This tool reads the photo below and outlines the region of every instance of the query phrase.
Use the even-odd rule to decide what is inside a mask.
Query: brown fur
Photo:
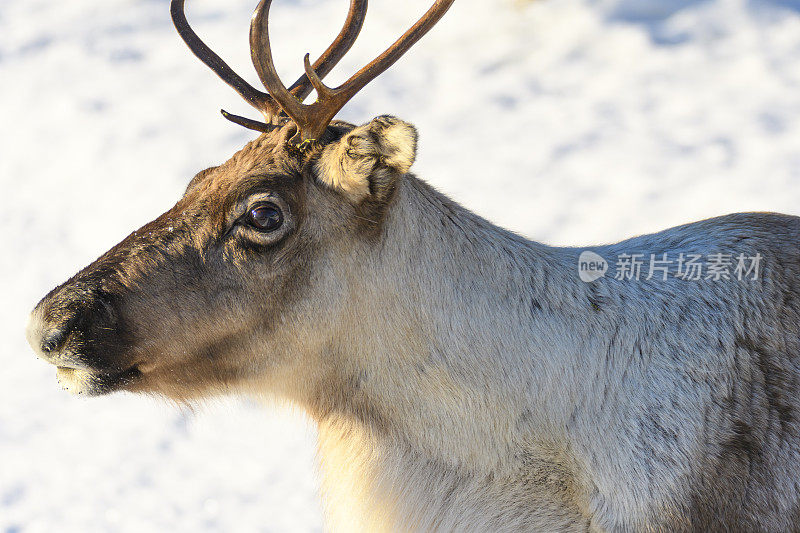
[[[380,117],[356,134],[347,135],[354,126],[335,122],[322,143],[315,143],[302,152],[289,148],[286,141],[296,132],[292,123],[252,141],[224,164],[199,173],[190,183],[183,198],[172,209],[135,232],[42,300],[36,312],[49,331],[68,330],[67,339],[54,363],[68,367],[85,367],[95,373],[82,393],[106,392],[120,386],[135,392],[154,391],[180,400],[222,391],[249,379],[260,379],[265,366],[280,362],[253,362],[252,353],[261,351],[252,339],[252,332],[275,330],[301,294],[323,245],[348,233],[375,232],[394,191],[394,179],[407,170],[414,158],[393,163],[391,149],[376,142],[376,132],[404,126],[394,119]],[[258,194],[267,194],[286,206],[285,234],[275,243],[234,223],[246,211],[248,198]],[[130,370],[123,383],[103,383],[103,379]],[[153,309],[159,309],[159,320],[153,320]]]
[[[336,123],[323,140],[300,149],[286,148],[292,125],[259,137],[222,165],[199,173],[175,206],[44,297],[33,312],[27,336],[39,356],[56,365],[61,384],[76,393],[101,394],[117,390],[162,394],[180,401],[227,392],[285,397],[306,409],[319,425],[322,483],[330,526],[343,530],[608,531],[786,531],[796,529],[800,505],[800,441],[796,421],[800,413],[800,218],[769,214],[737,214],[696,223],[594,249],[609,259],[620,252],[759,253],[766,257],[762,277],[749,283],[668,280],[631,283],[607,277],[591,285],[577,279],[578,249],[546,247],[497,228],[407,174],[415,156],[416,132],[411,126],[388,116],[360,126]],[[259,232],[246,224],[245,213],[266,200],[280,208],[284,223],[272,233]]]

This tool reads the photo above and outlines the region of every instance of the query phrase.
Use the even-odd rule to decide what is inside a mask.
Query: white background
[[[223,161],[253,135],[220,118],[219,107],[256,118],[255,112],[189,53],[171,26],[167,0],[0,0],[0,377],[0,531],[319,531],[322,525],[313,466],[314,434],[301,415],[232,399],[209,402],[191,412],[157,400],[121,395],[89,400],[72,398],[58,389],[52,368],[35,358],[23,339],[26,315],[40,297],[129,233],[173,205],[194,172]],[[416,124],[422,134],[416,173],[481,215],[534,239],[560,245],[600,244],[731,211],[770,210],[800,215],[800,1],[690,0],[457,0],[449,15],[417,47],[343,109],[340,117],[358,123],[388,112]],[[301,72],[303,53],[319,54],[337,32],[347,10],[346,0],[276,0],[271,29],[278,67],[288,84]],[[256,0],[188,0],[187,12],[197,31],[244,76],[256,83],[247,50],[247,25]],[[360,41],[328,80],[339,83],[382,50],[428,7],[427,0],[374,0]]]

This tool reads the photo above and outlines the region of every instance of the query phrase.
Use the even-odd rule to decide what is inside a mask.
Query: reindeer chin
[[[136,366],[124,371],[114,373],[100,372],[92,370],[58,366],[56,372],[56,377],[59,384],[64,390],[74,395],[99,396],[119,390],[136,381],[141,377],[141,373]]]

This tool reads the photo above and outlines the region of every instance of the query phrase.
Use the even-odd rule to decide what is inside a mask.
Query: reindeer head
[[[267,32],[268,0],[262,0],[251,22],[251,48],[254,65],[270,94],[256,90],[238,76],[198,38],[185,21],[182,0],[172,0],[172,16],[178,31],[194,53],[266,116],[264,123],[223,113],[230,120],[263,133],[222,165],[202,171],[190,181],[184,195],[171,210],[142,227],[45,297],[35,306],[26,335],[38,356],[55,365],[61,385],[72,392],[94,395],[121,389],[138,392],[154,392],[179,399],[225,391],[252,383],[290,384],[294,370],[305,365],[304,355],[322,350],[331,319],[348,296],[344,274],[334,266],[380,240],[381,226],[401,177],[408,172],[416,153],[416,131],[409,124],[385,115],[359,127],[332,121],[339,109],[367,83],[391,65],[438,21],[454,0],[440,0],[388,50],[337,89],[329,89],[320,80],[353,44],[363,22],[367,0],[352,0],[347,22],[336,40],[312,67],[306,55],[304,76],[286,90],[274,71]],[[319,98],[308,106],[301,101],[315,88]]]

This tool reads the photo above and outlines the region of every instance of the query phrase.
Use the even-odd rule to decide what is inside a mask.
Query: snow
[[[313,464],[314,430],[299,412],[232,399],[215,400],[190,412],[165,402],[122,394],[91,400],[74,398],[59,390],[51,367],[35,358],[22,335],[27,313],[41,296],[130,232],[171,206],[194,173],[223,160],[253,135],[219,117],[218,107],[255,117],[254,112],[189,53],[170,25],[167,0],[106,1],[0,0],[0,204],[0,276],[4,305],[0,306],[0,531],[320,531],[322,519]],[[417,124],[422,136],[416,173],[489,219],[540,241],[565,245],[604,243],[727,212],[764,209],[800,215],[800,1],[735,0],[458,0],[439,26],[391,70],[363,91],[339,116],[357,123],[387,112]],[[336,33],[348,6],[344,0],[283,0],[273,5],[272,30],[279,70],[289,83],[299,74],[303,53],[319,54]],[[190,0],[186,10],[196,29],[239,73],[256,82],[248,57],[246,29],[255,0]],[[429,0],[374,0],[360,41],[328,80],[339,83],[385,47],[426,8]]]

